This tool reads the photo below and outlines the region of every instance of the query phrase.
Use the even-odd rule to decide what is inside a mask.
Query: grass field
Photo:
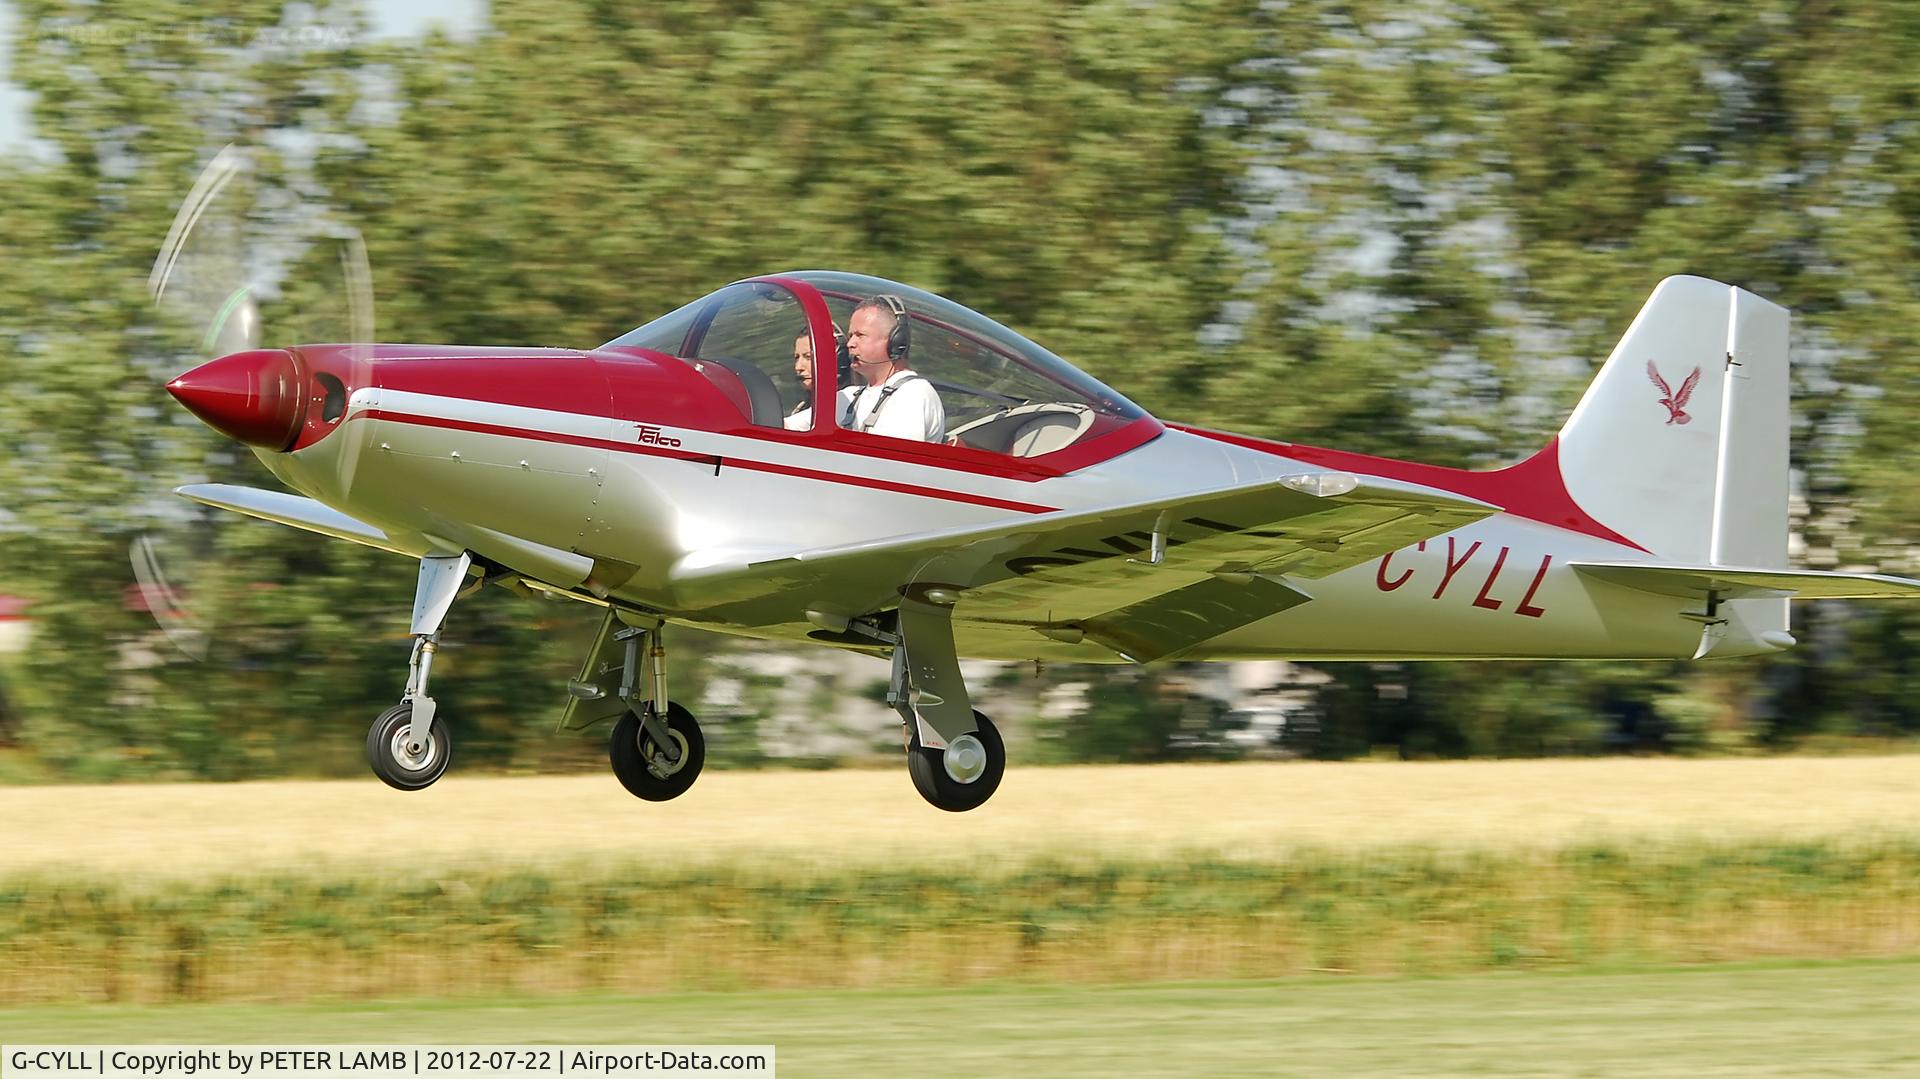
[[[455,778],[411,796],[374,782],[0,788],[0,1006],[96,1001],[293,1001],[543,993],[938,987],[1139,982],[1335,973],[1441,975],[1475,970],[1920,956],[1920,756],[1879,758],[1243,765],[1022,770],[982,812],[951,816],[924,806],[897,772],[716,773],[673,804],[638,803],[608,778]]]
[[[929,991],[697,994],[672,996],[503,999],[464,1003],[405,1002],[293,1007],[207,1005],[0,1010],[0,1042],[549,1043],[772,1043],[782,1077],[891,1075],[967,1079],[996,1075],[1097,1076],[1357,1076],[1704,1077],[1912,1076],[1920,1073],[1920,961],[1708,968],[1608,974],[1503,974],[1392,980],[1326,978],[1223,984]]]
[[[1393,974],[1755,959],[1884,957],[1920,953],[1920,841],[1861,844],[1821,841],[1437,854],[1416,849],[1301,853],[1279,862],[1099,858],[960,869],[852,867],[801,872],[785,866],[659,869],[637,864],[391,876],[244,876],[153,884],[62,878],[0,878],[0,1005],[81,1001],[298,1000],[495,993],[950,986],[1015,982],[1092,983],[1272,976],[1317,971]]]
[[[1041,856],[1209,854],[1228,858],[1270,859],[1302,846],[1330,849],[1421,846],[1439,850],[1507,849],[1614,840],[1855,838],[1920,834],[1920,756],[1693,760],[1643,759],[1406,763],[1305,763],[1012,769],[994,800],[978,811],[954,816],[929,808],[913,792],[904,771],[712,773],[674,803],[647,804],[627,796],[610,776],[492,778],[453,774],[428,791],[404,795],[374,781],[0,788],[0,877],[30,870],[76,871],[92,875],[198,877],[223,871],[297,868],[306,873],[482,863],[526,866],[587,860],[667,864],[984,865]]]

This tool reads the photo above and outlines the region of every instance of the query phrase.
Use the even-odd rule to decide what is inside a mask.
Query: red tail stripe
[[[1558,463],[1557,438],[1529,458],[1506,468],[1481,472],[1397,460],[1356,453],[1267,440],[1170,423],[1169,427],[1226,443],[1327,467],[1416,483],[1498,505],[1509,514],[1620,544],[1648,554],[1647,549],[1596,520],[1577,504],[1568,491]]]

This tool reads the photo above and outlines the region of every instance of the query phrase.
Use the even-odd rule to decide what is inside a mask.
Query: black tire
[[[624,712],[615,725],[610,739],[609,756],[614,774],[631,794],[648,801],[667,801],[685,793],[697,778],[704,763],[704,738],[697,722],[687,709],[670,701],[665,718],[670,734],[682,741],[682,759],[674,769],[663,776],[655,773],[648,765],[657,752],[656,744],[633,711]]]
[[[985,715],[975,709],[976,733],[987,756],[987,764],[981,775],[971,782],[962,783],[952,778],[945,769],[944,751],[919,746],[916,737],[907,749],[909,773],[916,789],[929,804],[949,812],[965,812],[982,806],[997,789],[1004,775],[1006,759],[1004,743],[997,729]]]
[[[444,773],[450,761],[451,741],[447,727],[437,713],[429,726],[427,755],[425,763],[414,767],[405,761],[397,744],[401,733],[411,722],[412,702],[403,702],[382,713],[370,727],[366,745],[368,759],[374,774],[391,787],[405,791],[417,791],[431,785]]]

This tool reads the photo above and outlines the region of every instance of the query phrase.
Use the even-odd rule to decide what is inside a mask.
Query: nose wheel
[[[704,739],[697,721],[681,704],[669,703],[664,717],[655,712],[651,701],[640,706],[641,712],[628,711],[615,723],[608,750],[614,774],[630,793],[647,801],[668,801],[686,792],[697,778],[704,763]]]
[[[403,702],[382,713],[372,724],[367,737],[367,754],[373,773],[390,786],[405,791],[420,790],[434,783],[445,771],[450,760],[451,743],[446,724],[436,716],[427,726],[424,739],[417,735],[412,719],[412,702]]]
[[[951,812],[965,812],[983,805],[996,790],[1004,774],[1006,758],[1003,740],[992,722],[976,709],[973,714],[977,730],[953,739],[944,750],[918,745],[918,739],[910,738],[907,750],[909,774],[916,789],[926,801],[937,808]]]

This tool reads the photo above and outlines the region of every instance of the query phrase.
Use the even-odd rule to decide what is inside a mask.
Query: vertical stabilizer
[[[1559,433],[1559,461],[1569,494],[1588,514],[1668,563],[1786,567],[1788,468],[1788,311],[1742,289],[1695,276],[1662,280]],[[1702,638],[1701,654],[1787,628],[1786,599],[1750,598],[1721,604]]]

